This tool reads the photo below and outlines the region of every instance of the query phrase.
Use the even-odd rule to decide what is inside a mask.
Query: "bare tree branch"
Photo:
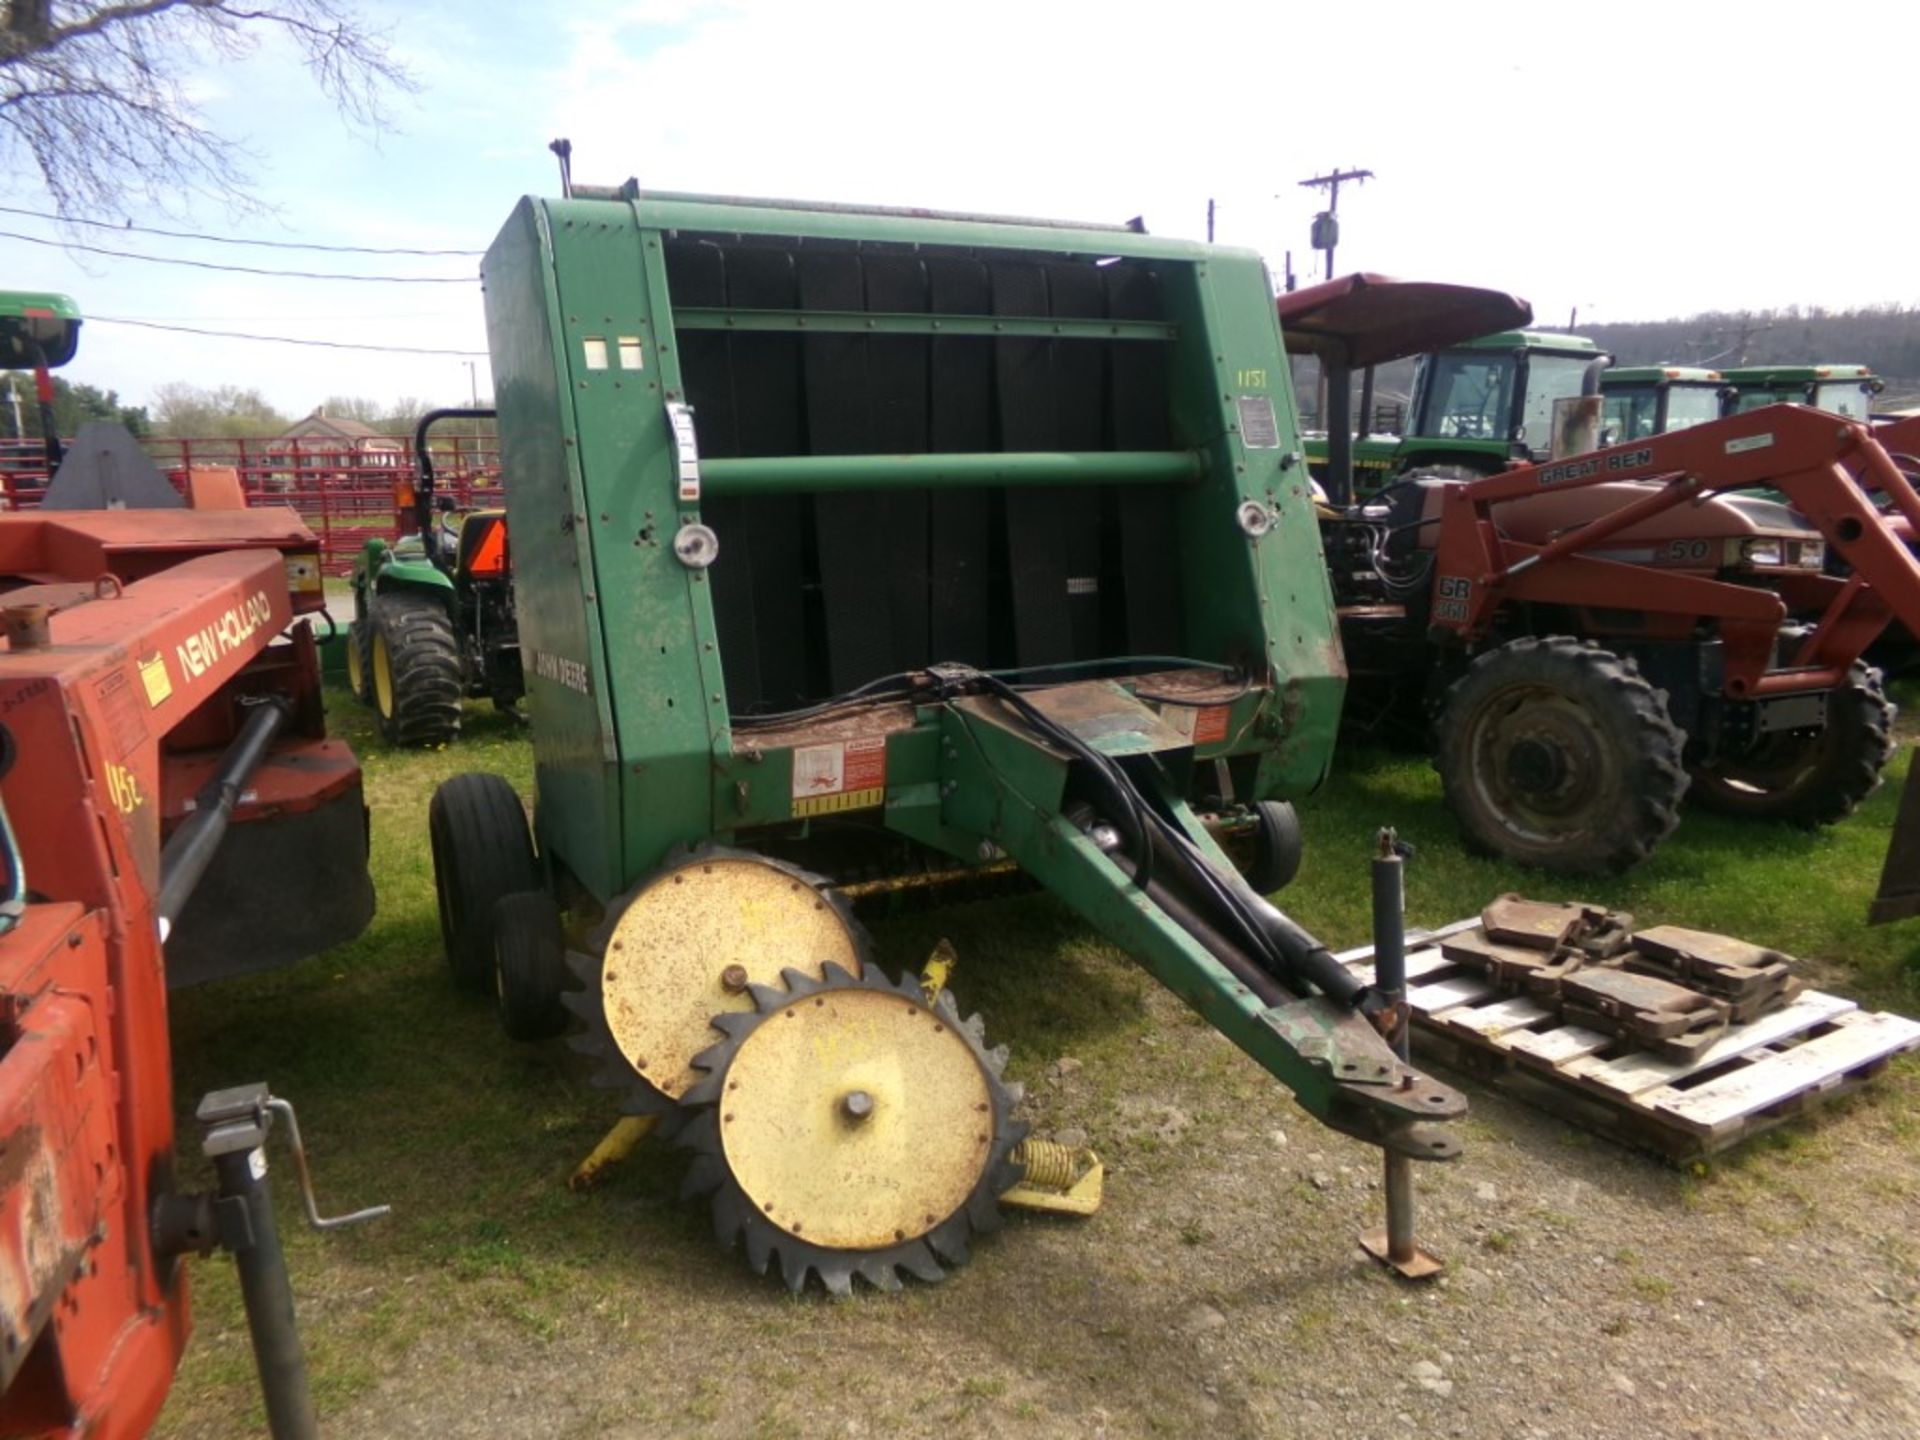
[[[73,218],[122,212],[136,196],[165,209],[185,196],[209,197],[237,210],[259,209],[251,188],[251,157],[242,144],[214,130],[185,87],[194,62],[210,52],[229,61],[252,53],[264,38],[279,36],[295,47],[316,85],[351,125],[372,130],[386,125],[385,98],[418,89],[407,69],[392,57],[383,34],[367,26],[341,0],[285,0],[247,5],[219,0],[0,0],[0,152],[19,172],[29,162],[60,215]]]

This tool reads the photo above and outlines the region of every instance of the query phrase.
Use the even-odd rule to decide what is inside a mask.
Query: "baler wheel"
[[[1752,750],[1694,769],[1691,793],[1705,809],[1740,818],[1782,820],[1808,828],[1834,824],[1848,815],[1877,787],[1894,747],[1892,731],[1894,708],[1885,695],[1879,671],[1856,662],[1844,685],[1830,693],[1825,726],[1817,730],[1783,731],[1766,736]]]
[[[1682,762],[1684,736],[1668,715],[1664,694],[1643,678],[1632,662],[1596,644],[1564,636],[1519,638],[1479,655],[1447,693],[1439,719],[1435,762],[1449,803],[1471,847],[1554,872],[1577,873],[1624,869],[1647,858],[1678,822],[1678,804],[1689,783]]]
[[[494,982],[497,1007],[504,1032],[515,1041],[533,1042],[556,1037],[568,1027],[568,1013],[561,1000],[567,985],[564,933],[558,908],[547,890],[540,889],[502,896],[494,905]]]
[[[370,681],[382,735],[391,744],[426,747],[443,745],[456,738],[460,727],[463,684],[459,646],[448,611],[437,600],[409,593],[378,596],[371,610]]]
[[[541,878],[521,800],[503,777],[485,773],[464,773],[450,779],[437,788],[429,807],[429,836],[444,950],[454,982],[463,989],[482,994],[495,986],[495,903],[501,898],[540,888]]]
[[[1286,887],[1297,875],[1304,856],[1304,838],[1295,809],[1289,802],[1260,801],[1255,807],[1257,822],[1253,843],[1253,859],[1245,877],[1251,886],[1262,895],[1270,895]]]
[[[971,1235],[997,1227],[1000,1197],[1023,1176],[1010,1154],[1028,1127],[1011,1117],[1013,1099],[1001,1078],[1006,1052],[984,1050],[978,1016],[962,1022],[945,990],[930,1005],[913,975],[892,984],[871,965],[860,979],[830,964],[819,979],[789,968],[778,986],[752,985],[752,1010],[719,1014],[711,1023],[727,1037],[694,1060],[705,1076],[682,1101],[693,1113],[678,1139],[697,1154],[684,1183],[687,1194],[711,1193],[715,1229],[723,1247],[743,1240],[750,1267],[763,1275],[776,1253],[785,1283],[796,1293],[815,1275],[831,1294],[849,1295],[856,1274],[878,1289],[898,1290],[901,1271],[931,1282],[945,1277],[942,1264],[964,1264]]]

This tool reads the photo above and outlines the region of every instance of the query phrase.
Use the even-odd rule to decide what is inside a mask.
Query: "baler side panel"
[[[707,570],[681,565],[672,547],[679,525],[699,520],[698,502],[677,500],[675,451],[665,405],[686,400],[673,328],[663,236],[638,224],[630,208],[557,202],[549,208],[557,297],[556,327],[568,379],[581,490],[573,520],[590,581],[587,591],[589,623],[598,630],[592,686],[610,708],[608,806],[617,817],[616,868],[590,886],[604,898],[654,866],[672,845],[705,838],[715,829],[709,785],[715,741],[727,724]]]
[[[1207,479],[1180,494],[1180,534],[1193,538],[1183,548],[1179,573],[1190,654],[1228,659],[1255,671],[1270,665],[1278,694],[1257,723],[1277,744],[1263,751],[1256,788],[1259,796],[1300,796],[1319,786],[1329,766],[1346,681],[1332,594],[1312,504],[1295,403],[1264,268],[1222,260],[1168,271],[1169,307],[1181,333],[1173,353],[1175,422],[1184,441],[1208,455]],[[1250,537],[1232,517],[1242,501],[1255,501],[1269,512],[1269,529]],[[1242,421],[1265,422],[1265,405],[1271,405],[1272,433],[1247,435]]]
[[[572,397],[561,390],[571,382],[547,211],[539,202],[524,199],[485,257],[486,307],[510,534],[513,541],[518,630],[536,758],[536,815],[543,852],[558,855],[581,882],[601,897],[618,888],[619,802],[611,702],[598,610],[588,603],[591,559],[576,517],[585,513]]]

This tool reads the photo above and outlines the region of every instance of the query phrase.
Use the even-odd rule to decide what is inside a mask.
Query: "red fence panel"
[[[250,505],[291,505],[321,539],[323,568],[330,575],[345,576],[368,537],[391,539],[413,527],[411,508],[416,467],[412,436],[406,435],[350,438],[151,438],[141,443],[158,468],[179,486],[193,467],[234,468]],[[460,511],[504,504],[496,436],[434,436],[430,442],[437,495],[451,496]],[[38,440],[0,440],[0,510],[33,507],[48,478],[43,448]]]

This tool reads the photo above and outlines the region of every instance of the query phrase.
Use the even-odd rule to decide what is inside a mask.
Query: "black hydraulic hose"
[[[257,703],[222,758],[215,773],[196,795],[194,811],[177,827],[161,853],[161,886],[157,906],[157,919],[163,944],[213,859],[224,836],[241,792],[291,713],[286,701],[276,698]]]
[[[1225,936],[1182,897],[1174,893],[1162,880],[1149,880],[1142,888],[1147,897],[1205,949],[1244,986],[1269,1007],[1285,1004],[1298,998],[1285,990],[1259,961]],[[1109,856],[1118,869],[1132,881],[1137,869],[1129,857],[1116,853]]]

